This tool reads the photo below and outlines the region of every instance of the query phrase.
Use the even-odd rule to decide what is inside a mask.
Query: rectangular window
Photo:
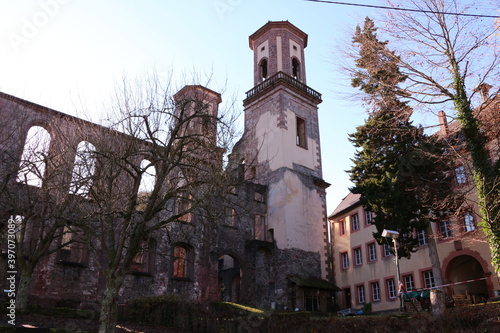
[[[440,221],[439,223],[440,233],[443,239],[444,238],[448,238],[452,236],[451,229],[449,221]]]
[[[456,168],[455,167],[455,172],[456,182],[459,184],[465,184],[467,180],[466,177],[465,168],[464,166],[460,166]]]
[[[365,213],[365,224],[368,225],[372,225],[374,221],[374,213],[371,211],[366,210]]]
[[[182,278],[188,277],[187,276],[187,249],[184,247],[180,246],[176,246],[175,248],[174,246],[173,271],[173,277]]]
[[[427,288],[432,288],[436,286],[434,278],[433,273],[432,271],[427,271],[423,272],[424,283],[424,287]]]
[[[369,261],[371,262],[376,261],[377,258],[376,253],[376,247],[375,243],[372,243],[368,244],[368,249]]]
[[[396,294],[395,285],[394,279],[388,279],[387,282],[387,288],[389,299],[394,299],[396,298]]]
[[[413,275],[407,275],[402,279],[404,279],[404,283],[406,291],[410,291],[415,289],[414,280]]]
[[[346,233],[346,222],[345,220],[341,220],[339,223],[339,234],[341,235],[345,235]]]
[[[346,270],[347,269],[349,268],[349,262],[348,253],[346,252],[342,252],[341,255],[342,269]]]
[[[356,248],[355,250],[354,248],[355,265],[355,266],[359,266],[362,265],[362,253],[361,248]]]
[[[354,231],[359,230],[359,219],[358,214],[355,214],[350,216],[351,224],[351,231]]]
[[[364,285],[361,285],[357,286],[357,296],[358,304],[364,304],[365,302],[365,294]]]
[[[464,216],[464,231],[467,232],[473,231],[477,229],[476,228],[474,216],[472,212],[467,212]]]
[[[419,246],[423,246],[427,245],[428,241],[427,242],[427,237],[425,231],[426,230],[422,230],[418,232],[418,238]]]
[[[380,290],[379,283],[377,282],[373,282],[375,283],[371,283],[372,299],[374,302],[379,301],[380,301]]]
[[[303,148],[307,148],[306,131],[306,127],[305,120],[298,117],[296,119],[296,142],[297,146],[299,146]]]
[[[384,257],[388,257],[392,255],[391,248],[392,247],[388,244],[386,243],[385,242],[383,246],[384,250]]]

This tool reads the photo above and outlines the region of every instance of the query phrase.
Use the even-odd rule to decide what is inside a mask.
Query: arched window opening
[[[138,190],[138,200],[139,204],[145,204],[153,190],[156,182],[156,170],[153,164],[149,160],[145,159],[141,161],[140,168],[142,173]]]
[[[296,57],[292,58],[292,75],[295,79],[300,80],[300,63]]]
[[[268,63],[266,58],[262,59],[259,66],[260,70],[260,77],[261,81],[263,81],[267,79],[268,73]]]
[[[218,265],[219,277],[220,299],[224,301],[238,302],[240,298],[240,291],[241,277],[242,275],[240,265],[237,259],[229,255],[225,254],[221,256],[220,255]]]
[[[41,187],[45,172],[51,137],[47,130],[40,126],[32,126],[28,131],[20,163],[20,167],[17,176],[17,181],[32,186]]]
[[[244,158],[241,158],[238,164],[238,171],[237,169],[238,174],[238,178],[241,182],[242,181],[245,179],[246,166],[246,163]]]
[[[69,192],[84,197],[88,197],[93,183],[93,178],[95,170],[95,152],[96,150],[94,145],[86,141],[81,141],[78,145],[76,151],[72,174],[72,178]]]

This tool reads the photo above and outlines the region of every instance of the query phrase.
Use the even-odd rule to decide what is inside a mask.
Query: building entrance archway
[[[477,259],[469,255],[460,255],[450,260],[446,268],[445,274],[446,280],[452,283],[483,278],[485,273],[481,264]],[[487,299],[489,293],[487,284],[485,280],[476,281],[450,286],[452,295],[462,295],[466,294],[471,295],[477,300]]]
[[[219,257],[218,266],[218,278],[220,290],[220,300],[230,302],[238,302],[240,298],[240,293],[241,277],[242,275],[239,261],[235,257],[225,254]]]

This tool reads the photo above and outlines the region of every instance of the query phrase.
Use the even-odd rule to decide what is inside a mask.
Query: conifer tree
[[[379,41],[376,33],[377,29],[371,19],[366,18],[363,28],[357,27],[353,41],[354,45],[359,48],[359,56],[356,60],[357,69],[352,75],[352,86],[361,89],[366,95],[364,101],[370,107],[369,116],[364,125],[357,128],[356,132],[350,135],[350,140],[358,150],[353,159],[354,165],[348,172],[355,186],[350,191],[361,194],[361,203],[376,214],[375,223],[377,231],[373,236],[381,243],[381,233],[384,228],[400,232],[398,254],[403,257],[409,257],[418,243],[417,231],[424,230],[435,215],[449,208],[453,200],[450,188],[451,184],[444,171],[446,167],[446,159],[443,155],[443,147],[436,138],[425,135],[422,128],[414,126],[409,118],[412,112],[406,101],[402,101],[400,97],[406,94],[397,86],[407,78],[399,71],[397,55],[387,49],[387,42]]]

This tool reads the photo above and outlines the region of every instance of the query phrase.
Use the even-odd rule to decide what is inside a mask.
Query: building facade
[[[307,86],[304,50],[307,45],[307,35],[292,24],[287,22],[269,22],[250,36],[250,47],[254,53],[254,85],[243,102],[245,115],[244,134],[229,156],[227,173],[236,179],[228,200],[234,204],[224,208],[213,205],[214,210],[224,210],[219,221],[208,226],[195,211],[178,217],[167,229],[154,232],[135,259],[120,291],[121,302],[138,297],[172,294],[197,302],[232,301],[267,308],[320,310],[327,311],[336,287],[330,283],[328,225],[326,214],[325,189],[330,185],[322,179],[322,171],[317,108],[322,95]],[[36,198],[43,188],[60,200],[76,198],[103,185],[97,175],[106,168],[97,163],[85,171],[94,181],[90,185],[86,179],[73,180],[70,171],[78,166],[85,154],[79,154],[81,147],[98,154],[104,140],[110,150],[122,140],[132,140],[124,134],[6,94],[0,94],[0,115],[9,123],[0,130],[2,192],[0,199],[0,218],[5,221],[22,217],[28,207],[27,198]],[[91,255],[83,242],[62,247],[41,259],[34,272],[30,294],[31,299],[42,304],[97,308],[104,288],[104,280],[97,264],[104,259]],[[216,117],[221,95],[202,86],[186,86],[173,96],[177,105],[195,101],[208,105],[205,116]],[[42,136],[41,155],[56,156],[57,163],[47,163],[39,174],[33,174],[20,163],[32,132]],[[214,139],[217,131],[211,124],[201,121],[180,129],[184,135],[197,135],[196,130],[212,131]],[[175,215],[178,207],[185,203],[177,201],[164,209]],[[62,233],[51,246],[64,243],[68,233]],[[177,119],[193,116],[188,105]],[[6,265],[7,256],[4,250],[0,260],[2,267]],[[149,146],[152,142],[138,142],[137,148]],[[222,164],[218,156],[211,156],[215,165]],[[12,205],[14,193],[17,198],[21,205]],[[79,212],[90,202],[78,203]],[[134,159],[135,167],[142,165],[141,159]],[[0,270],[0,278],[5,282],[4,270]],[[34,215],[43,216],[44,210]]]
[[[379,245],[371,234],[377,231],[373,221],[374,215],[359,203],[360,194],[349,193],[329,217],[332,240],[332,252],[334,276],[334,282],[343,291],[337,295],[337,304],[340,309],[361,308],[367,303],[371,303],[374,311],[398,310],[399,306],[396,262],[393,253],[393,241],[388,237],[385,244]],[[466,299],[469,303],[482,301],[500,296],[500,280],[492,267],[490,249],[485,236],[478,225],[480,217],[474,190],[470,161],[466,158],[455,160],[453,180],[453,189],[464,196],[466,200],[458,210],[448,218],[432,224],[433,236],[436,241],[438,256],[444,281],[447,286],[445,290],[448,299]],[[423,231],[418,233],[419,245],[416,252],[412,254],[410,259],[399,258],[400,280],[406,291],[436,287],[429,256],[428,235]],[[440,112],[439,117],[441,128],[437,135],[447,139],[459,138],[459,125],[455,122],[448,124],[444,113]],[[498,159],[498,135],[489,139],[488,148],[494,161]]]

